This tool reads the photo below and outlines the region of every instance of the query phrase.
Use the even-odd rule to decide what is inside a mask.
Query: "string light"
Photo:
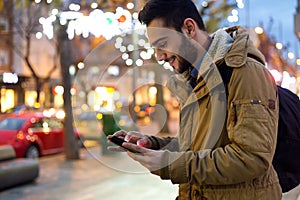
[[[127,10],[120,7],[117,8],[115,13],[109,12],[104,12],[96,7],[99,5],[95,2],[90,5],[94,10],[87,16],[85,16],[79,12],[81,8],[80,5],[72,3],[69,6],[70,11],[60,13],[59,21],[61,25],[68,24],[68,37],[71,41],[76,35],[82,35],[85,39],[91,35],[98,37],[102,36],[106,39],[109,40],[116,35],[126,35],[127,32],[132,29],[133,20],[135,20],[134,28],[139,35],[145,35],[145,27],[137,22],[138,12],[131,13]],[[54,35],[54,29],[53,24],[59,13],[58,9],[53,9],[50,16],[47,18],[40,18],[39,21],[43,28],[43,33],[50,39],[52,39]],[[115,47],[123,53],[127,51],[133,51],[134,49],[133,45],[123,46],[121,36],[116,42]],[[239,13],[237,9],[233,9],[228,19],[229,22],[238,22],[239,18]],[[155,52],[151,51],[140,53],[140,56],[144,59],[151,57]],[[151,49],[146,41],[142,39],[138,41],[138,45],[144,48]],[[264,34],[264,28],[257,26],[254,31],[258,34]],[[244,8],[243,0],[236,0],[237,6],[240,10]],[[283,50],[283,44],[278,42],[275,45],[278,50]],[[127,9],[132,10],[134,7],[134,3],[127,3]],[[295,58],[295,55],[290,51],[287,56],[291,60]],[[207,7],[209,2],[203,1],[201,6]],[[37,39],[42,37],[40,33],[36,33]],[[35,0],[35,3],[40,3],[42,0]],[[299,59],[296,59],[296,64],[299,65]],[[48,0],[47,2],[52,2],[52,0]]]
[[[127,8],[130,9],[130,10],[134,8],[134,4],[131,2],[127,4]]]
[[[117,35],[121,35],[122,33],[127,32],[132,29],[132,17],[129,11],[124,9],[120,7],[117,8],[115,13],[109,12],[104,12],[99,9],[95,9],[87,15],[77,11],[81,10],[80,9],[80,5],[72,3],[69,6],[70,11],[60,13],[59,20],[61,25],[68,25],[67,29],[68,37],[71,41],[76,35],[81,35],[86,39],[90,34],[96,37],[102,36],[109,41],[113,36]],[[54,31],[53,24],[57,17],[55,16],[59,13],[57,9],[53,9],[51,13],[52,15],[47,18],[40,18],[39,22],[43,27],[43,32],[49,39],[53,38]],[[96,3],[95,5],[92,7],[96,7]]]
[[[283,46],[282,43],[276,43],[276,48],[280,50],[284,47]]]
[[[42,38],[42,33],[41,32],[37,32],[36,35],[36,39],[38,39],[38,40]]]
[[[257,34],[263,34],[264,33],[264,29],[262,27],[258,26],[256,27],[254,28],[256,29],[254,29]]]
[[[93,9],[96,9],[98,6],[99,5],[95,2],[94,1],[91,5],[92,10]]]
[[[294,59],[295,57],[294,53],[290,52],[288,54],[288,58],[290,59]]]

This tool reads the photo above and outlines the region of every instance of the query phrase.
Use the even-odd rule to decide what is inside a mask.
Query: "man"
[[[278,110],[278,105],[276,85],[264,64],[264,57],[253,45],[246,30],[240,27],[233,27],[226,30],[219,30],[211,36],[207,33],[201,17],[191,0],[149,0],[139,14],[139,20],[146,25],[150,43],[155,48],[157,60],[168,62],[178,74],[169,80],[168,87],[177,96],[180,103],[180,125],[177,138],[161,138],[154,136],[145,136],[137,132],[131,132],[119,131],[113,135],[125,138],[125,143],[121,146],[134,152],[127,151],[129,156],[163,179],[169,179],[175,184],[179,184],[179,194],[178,199],[240,199],[281,199],[281,190],[277,176],[272,164],[272,159],[275,151],[277,134]],[[108,147],[114,151],[121,150],[115,147]]]

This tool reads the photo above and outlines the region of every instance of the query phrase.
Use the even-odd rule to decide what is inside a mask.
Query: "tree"
[[[40,67],[34,65],[32,61],[32,44],[34,35],[39,31],[40,25],[38,22],[38,18],[42,16],[44,11],[46,13],[45,7],[47,10],[47,5],[37,4],[29,0],[25,1],[20,1],[0,0],[0,7],[4,12],[7,19],[12,22],[12,34],[15,40],[7,40],[6,43],[24,62],[29,69],[35,81],[36,92],[37,94],[36,102],[39,103],[40,101],[40,92],[42,91],[43,85],[49,81],[54,71],[58,68],[57,63],[57,54],[58,50],[57,44],[55,40],[49,41],[52,46],[53,44],[55,54],[53,57],[53,65],[50,69],[45,77],[41,77],[38,72]],[[14,12],[5,12],[6,10],[10,10]]]
[[[217,30],[221,25],[227,18],[232,9],[236,7],[236,2],[231,3],[230,1],[226,0],[219,1],[213,0],[212,0],[203,1],[206,3],[202,3],[202,6],[200,6],[199,11],[204,20],[206,25],[207,31],[211,33]]]
[[[71,92],[70,94],[71,86],[71,79],[69,71],[69,67],[72,63],[72,59],[69,55],[69,50],[72,49],[70,42],[67,37],[66,28],[65,26],[60,26],[58,30],[59,51],[60,55],[61,71],[64,89],[63,100],[64,98],[64,109],[66,114],[64,120],[64,128],[65,136],[64,134],[65,140],[65,154],[67,159],[79,159],[79,155],[78,146],[75,139],[74,135],[73,122],[73,118],[71,98]]]

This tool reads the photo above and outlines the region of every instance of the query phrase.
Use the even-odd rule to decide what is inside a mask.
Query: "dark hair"
[[[139,13],[138,19],[142,23],[148,26],[152,20],[157,19],[162,19],[164,22],[166,27],[172,27],[176,30],[180,32],[183,25],[184,20],[187,18],[191,18],[195,20],[197,24],[200,29],[205,31],[206,29],[202,19],[194,3],[190,0],[148,0],[143,9]]]

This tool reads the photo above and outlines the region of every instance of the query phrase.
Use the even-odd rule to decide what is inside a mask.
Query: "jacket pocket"
[[[261,101],[257,100],[242,100],[236,101],[232,103],[232,105],[230,117],[232,129],[232,132],[229,136],[230,140],[251,151],[258,152],[270,152],[272,148],[271,142],[272,140],[272,134],[269,121],[270,115],[265,105]]]

